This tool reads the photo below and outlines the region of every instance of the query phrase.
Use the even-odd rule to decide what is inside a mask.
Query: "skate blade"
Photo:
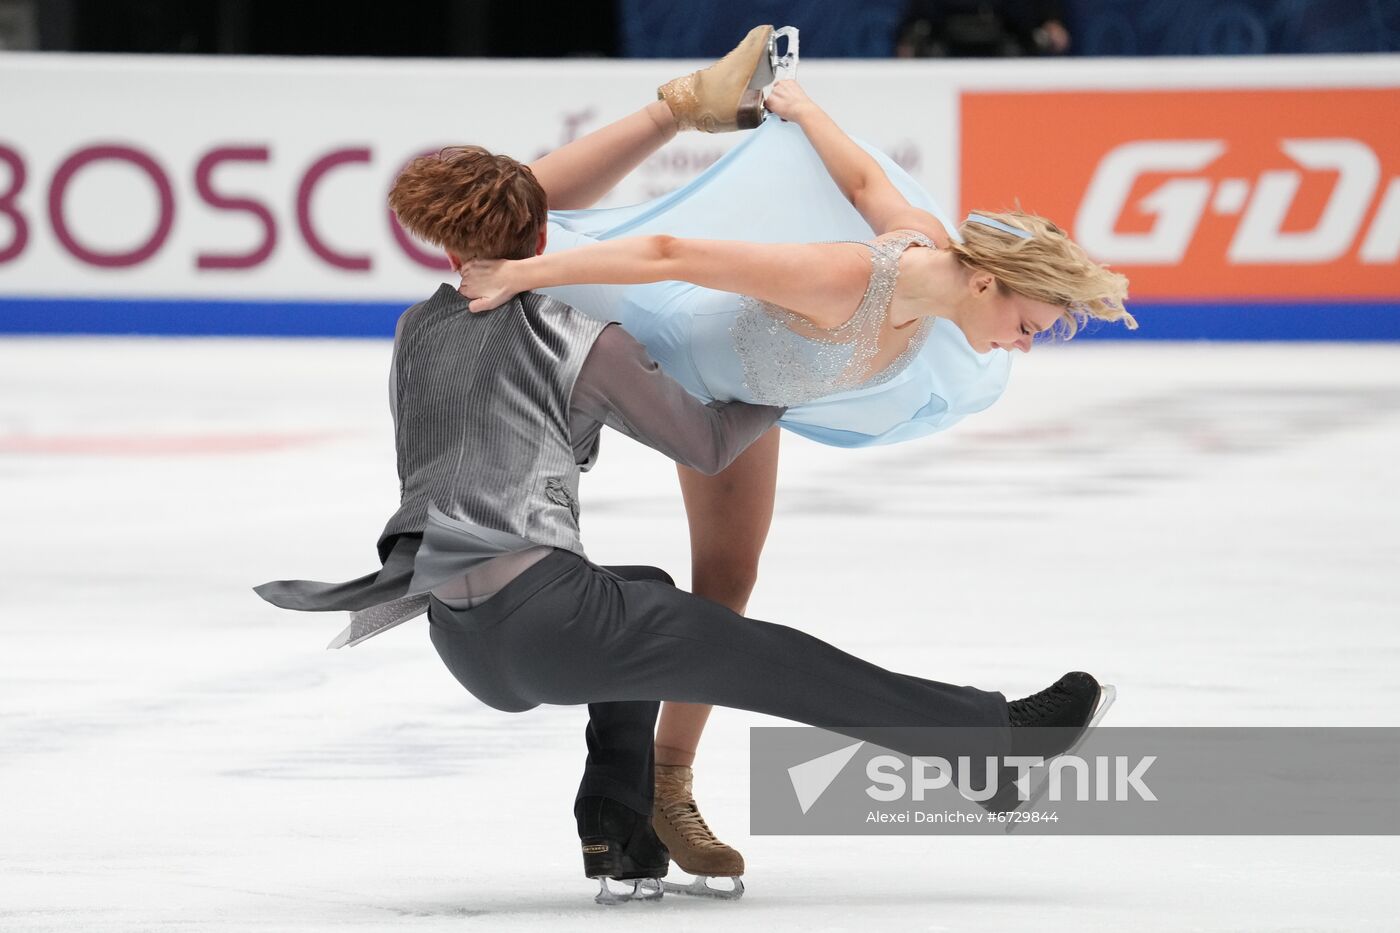
[[[745,889],[741,876],[726,876],[731,883],[731,887],[717,887],[709,883],[720,876],[697,875],[687,884],[662,880],[662,890],[667,893],[727,900],[737,900],[743,896]]]
[[[1062,755],[1072,754],[1080,748],[1093,730],[1097,726],[1116,699],[1117,692],[1115,685],[1100,685],[1099,701],[1090,720],[1079,737]],[[1049,779],[1048,762],[1040,767],[1044,772],[1024,803],[1020,804],[1014,811],[1033,811],[1048,789]],[[1007,824],[1003,834],[1011,834],[1018,824],[1014,821]]]
[[[791,79],[795,79],[799,60],[799,31],[797,27],[785,26],[774,31],[769,40],[769,61],[772,74],[772,82]],[[779,39],[787,39],[786,51],[780,55],[777,50]]]
[[[620,889],[614,889],[607,877],[598,878],[601,888],[594,899],[597,904],[611,906],[632,902],[647,902],[660,900],[664,893],[661,880],[652,878],[617,880],[616,884],[624,886]]]
[[[796,27],[786,26],[771,32],[768,38],[765,54],[758,61],[746,89],[766,93],[776,81],[794,78],[796,73],[798,54],[798,31]],[[780,54],[778,50],[779,39],[787,39],[786,51]]]

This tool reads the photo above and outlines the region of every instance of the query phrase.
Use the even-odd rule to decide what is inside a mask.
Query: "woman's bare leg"
[[[752,445],[721,473],[710,477],[683,466],[677,466],[690,529],[692,557],[692,592],[743,614],[756,580],[759,558],[771,524],[775,497],[780,431],[776,426]],[[661,765],[691,765],[711,707],[704,704],[663,703],[656,738],[656,762]]]
[[[577,209],[590,207],[649,156],[677,134],[676,122],[668,105],[659,99],[632,114],[565,145],[530,164],[531,169],[546,192],[549,208],[553,210]]]

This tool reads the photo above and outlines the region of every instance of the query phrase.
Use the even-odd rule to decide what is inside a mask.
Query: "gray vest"
[[[423,532],[430,503],[446,516],[517,536],[537,544],[583,552],[579,536],[577,495],[580,475],[569,427],[570,398],[582,364],[605,325],[541,294],[526,293],[494,311],[472,314],[456,289],[444,284],[432,298],[405,311],[395,346],[393,391],[401,505],[380,536],[381,559],[385,557],[395,535]]]
[[[270,582],[254,588],[261,597],[283,608],[313,611],[352,610],[352,624],[330,647],[353,644],[425,610],[427,597],[415,595],[473,560],[536,543],[583,553],[579,534],[577,497],[580,473],[569,427],[570,400],[582,365],[605,325],[545,296],[528,292],[494,311],[473,314],[455,289],[445,284],[431,298],[407,310],[399,321],[391,383],[402,502],[379,538],[380,570],[341,584],[299,580]],[[590,463],[596,454],[596,440],[584,460]]]

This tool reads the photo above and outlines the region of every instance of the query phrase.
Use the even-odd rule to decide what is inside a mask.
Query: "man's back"
[[[256,587],[260,596],[282,607],[310,611],[351,610],[352,622],[332,646],[354,645],[422,611],[426,592],[468,592],[474,600],[503,585],[540,553],[558,548],[584,556],[578,525],[578,479],[596,457],[600,429],[605,423],[683,464],[715,474],[779,419],[783,409],[732,403],[702,404],[664,374],[636,340],[618,327],[601,323],[543,295],[525,293],[492,312],[472,313],[456,291],[445,284],[431,298],[407,310],[401,318],[394,345],[391,391],[402,502],[378,538],[381,570],[344,583],[277,581]]]
[[[577,516],[578,467],[569,428],[569,405],[574,382],[595,340],[606,325],[546,297],[527,293],[491,313],[469,313],[466,300],[445,284],[431,298],[405,311],[395,342],[391,392],[402,503],[381,534],[381,555],[394,535],[422,532],[430,503],[447,516],[544,544],[580,551]]]

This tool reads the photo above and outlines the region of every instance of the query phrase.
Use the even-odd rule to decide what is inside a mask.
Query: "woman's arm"
[[[869,251],[858,244],[761,244],[732,241],[686,239],[659,235],[617,239],[520,260],[473,260],[464,266],[460,293],[471,299],[470,311],[485,311],[499,306],[520,292],[554,286],[585,284],[636,284],[675,280],[758,298],[789,309],[821,327],[835,327],[847,321],[864,296],[870,273]]]
[[[884,173],[878,162],[856,143],[819,107],[810,99],[795,81],[787,80],[775,84],[767,100],[768,110],[798,125],[822,160],[830,176],[845,196],[878,235],[898,229],[908,229],[924,233],[940,247],[945,247],[949,241],[947,233],[940,222],[930,213],[911,205]]]

